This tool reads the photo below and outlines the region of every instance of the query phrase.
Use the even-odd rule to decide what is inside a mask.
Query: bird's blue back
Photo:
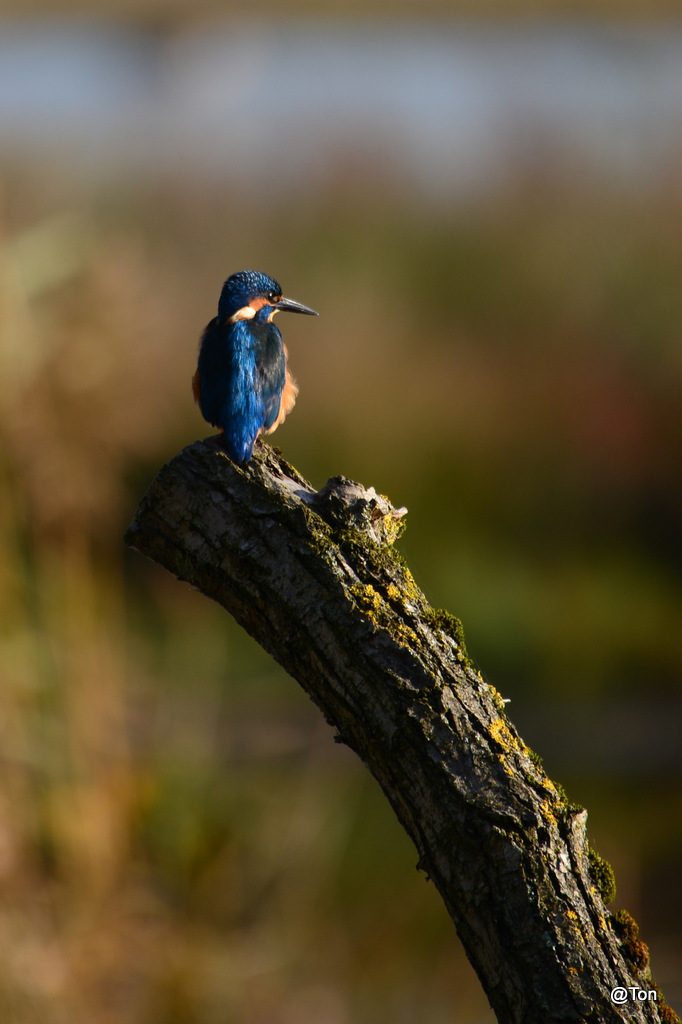
[[[207,421],[224,429],[226,445],[231,458],[241,463],[250,460],[255,442],[260,433],[270,429],[278,415],[286,373],[286,362],[281,333],[274,322],[265,320],[270,311],[266,308],[258,311],[252,319],[237,320],[233,323],[219,316],[209,323],[202,338],[197,371],[201,382],[201,411]]]

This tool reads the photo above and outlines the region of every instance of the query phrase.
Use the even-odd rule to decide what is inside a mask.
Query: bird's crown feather
[[[218,310],[219,317],[230,317],[236,312],[246,306],[253,298],[266,296],[274,299],[281,298],[281,287],[275,279],[263,273],[251,270],[246,270],[232,274],[224,283],[219,301]]]

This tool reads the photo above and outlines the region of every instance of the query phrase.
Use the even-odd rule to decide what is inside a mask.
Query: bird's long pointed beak
[[[279,311],[285,311],[309,315],[319,315],[316,311],[294,300],[283,297],[275,304],[275,308]]]

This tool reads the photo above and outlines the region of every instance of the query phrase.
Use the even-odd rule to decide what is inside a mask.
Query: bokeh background
[[[197,341],[229,272],[253,266],[276,276],[287,294],[321,311],[319,321],[281,317],[301,397],[275,442],[317,487],[339,472],[375,487],[411,511],[401,549],[430,600],[461,617],[475,664],[510,700],[509,715],[572,800],[588,806],[591,842],[617,871],[618,902],[636,917],[652,950],[653,974],[673,1005],[682,1006],[682,693],[682,471],[682,23],[673,4],[536,2],[487,4],[484,21],[465,3],[234,4],[105,0],[86,5],[4,0],[0,24],[0,1017],[7,1024],[452,1024],[491,1024],[493,1016],[433,888],[415,869],[416,855],[373,781],[285,674],[215,605],[123,546],[121,537],[145,488],[163,462],[209,430],[190,400]]]

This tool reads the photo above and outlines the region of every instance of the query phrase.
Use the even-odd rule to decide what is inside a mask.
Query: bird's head
[[[218,313],[219,319],[234,323],[239,320],[252,319],[257,316],[260,321],[270,321],[277,311],[286,311],[310,315],[318,315],[316,311],[293,300],[283,297],[281,288],[277,281],[263,273],[248,270],[233,274],[224,283],[219,302]]]

